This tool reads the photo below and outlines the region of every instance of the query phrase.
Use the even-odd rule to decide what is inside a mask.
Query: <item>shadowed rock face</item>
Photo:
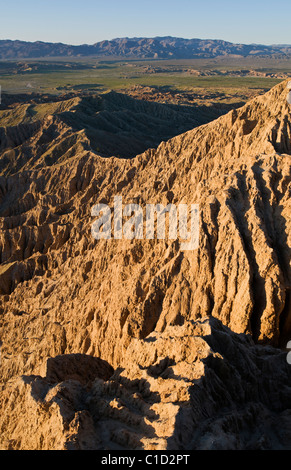
[[[163,141],[167,140],[176,135],[213,120],[226,112],[223,108],[207,106],[182,106],[170,104],[155,103],[137,100],[123,94],[112,92],[96,95],[70,95],[62,97],[52,97],[50,102],[47,97],[41,103],[39,96],[34,96],[31,103],[27,103],[23,97],[15,95],[16,105],[7,103],[6,109],[0,110],[0,149],[1,153],[0,174],[6,175],[15,173],[23,169],[29,170],[56,164],[73,157],[87,150],[94,152],[103,157],[113,156],[127,158],[133,157],[149,148],[155,148]],[[22,104],[16,103],[22,99]]]
[[[132,341],[126,353],[127,368],[110,372],[110,367],[95,358],[84,355],[59,356],[54,360],[48,359],[47,374],[43,376],[25,376],[11,380],[2,394],[1,403],[5,412],[2,418],[2,445],[4,449],[47,449],[66,450],[119,449],[172,450],[179,449],[196,450],[285,449],[290,447],[290,388],[291,370],[286,361],[285,354],[271,347],[256,346],[249,337],[233,333],[214,318],[186,322],[181,326],[167,326],[163,333],[153,332],[145,339]],[[51,374],[51,368],[57,366],[57,376]],[[75,374],[70,377],[67,366]],[[25,426],[26,434],[21,432]]]
[[[168,141],[131,159],[102,158],[85,146],[86,138],[80,137],[77,146],[56,161],[50,152],[40,155],[36,166],[28,158],[27,165],[0,180],[1,236],[0,240],[1,334],[2,413],[0,423],[3,448],[172,448],[290,448],[290,367],[280,347],[285,347],[291,336],[290,271],[290,109],[285,82],[241,108]],[[119,193],[125,203],[200,204],[200,236],[198,250],[182,252],[178,240],[93,240],[91,233],[91,207],[98,202],[113,204],[113,197]],[[78,377],[78,361],[86,366],[87,356],[96,361],[86,382],[86,372]],[[46,371],[62,369],[63,364],[69,375]],[[21,430],[28,421],[30,430],[24,436]],[[51,165],[45,164],[45,158],[51,158]]]

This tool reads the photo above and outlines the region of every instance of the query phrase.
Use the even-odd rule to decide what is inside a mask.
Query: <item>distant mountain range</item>
[[[291,57],[291,45],[265,45],[253,44],[249,45],[241,44],[236,44],[221,40],[191,39],[187,39],[172,37],[157,37],[153,38],[120,38],[98,42],[92,45],[85,44],[76,46],[59,43],[35,42],[28,42],[16,40],[0,40],[0,59],[15,59],[57,57],[83,57],[92,56],[115,57],[133,58],[142,59],[180,59],[203,58],[213,58],[221,56],[240,56],[245,57],[252,56],[272,56]]]

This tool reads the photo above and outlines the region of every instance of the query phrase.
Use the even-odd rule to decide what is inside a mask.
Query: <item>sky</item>
[[[243,0],[239,2],[232,0],[117,0],[0,0],[0,39],[6,39],[31,41],[60,42],[76,45],[81,44],[90,44],[107,39],[108,40],[119,37],[142,37],[173,36],[186,38],[221,39],[236,43],[255,44],[291,44],[291,0]]]

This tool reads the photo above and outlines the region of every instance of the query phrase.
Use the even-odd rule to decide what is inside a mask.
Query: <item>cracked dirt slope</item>
[[[178,136],[132,159],[102,158],[82,146],[82,136],[78,138],[79,146],[49,165],[45,159],[41,165],[0,177],[1,229],[0,247],[1,329],[1,444],[3,448],[189,448],[290,448],[290,368],[283,350],[291,336],[290,265],[290,140],[291,110],[286,100],[286,81],[264,95],[212,122]],[[200,203],[200,237],[198,250],[182,252],[178,240],[93,240],[91,233],[91,207],[99,201],[113,206],[113,196],[123,196],[123,203]],[[51,374],[50,367],[60,372]]]

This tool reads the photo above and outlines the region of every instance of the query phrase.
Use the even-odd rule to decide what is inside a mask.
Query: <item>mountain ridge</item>
[[[263,56],[278,56],[291,57],[291,45],[238,44],[218,39],[202,39],[196,38],[188,39],[169,36],[162,37],[158,37],[149,38],[145,37],[136,37],[130,38],[126,37],[100,41],[91,45],[87,44],[73,45],[66,44],[59,42],[55,43],[40,41],[31,42],[19,40],[12,40],[6,39],[0,40],[0,59],[10,59],[56,57],[75,57],[102,56],[136,58],[184,59],[199,58],[213,58],[223,56],[240,56],[244,57]]]

